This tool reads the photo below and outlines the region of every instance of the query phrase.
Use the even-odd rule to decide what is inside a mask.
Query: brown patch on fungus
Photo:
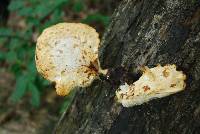
[[[177,85],[175,84],[171,84],[170,87],[175,87]]]
[[[143,86],[144,92],[145,92],[151,89],[150,88],[150,87],[146,85],[147,86]]]
[[[163,73],[162,71],[164,77],[168,77],[170,73],[169,74],[169,70],[165,69],[164,69]]]

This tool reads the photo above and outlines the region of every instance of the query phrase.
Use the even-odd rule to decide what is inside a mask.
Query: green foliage
[[[78,0],[74,2],[73,7],[73,11],[75,12],[79,12],[83,11],[84,7],[85,7],[84,2],[83,0]]]
[[[16,81],[16,88],[12,94],[11,96],[11,100],[15,101],[19,101],[21,98],[25,93],[27,86],[27,80],[25,75],[22,75],[18,77]]]
[[[81,21],[84,23],[91,24],[89,23],[96,22],[101,23],[105,26],[107,26],[109,23],[109,17],[98,13],[93,13],[95,14],[90,14],[84,19]]]
[[[72,93],[71,91],[69,95],[65,97],[64,101],[60,109],[60,114],[61,114],[65,111],[67,110],[65,109],[69,109],[68,108],[72,102],[74,97],[76,93],[76,90],[73,90]]]
[[[34,107],[38,107],[40,104],[40,98],[45,88],[50,83],[45,80],[39,75],[38,75],[36,70],[34,57],[35,49],[35,43],[34,36],[41,33],[43,29],[51,25],[64,21],[63,18],[68,14],[64,11],[66,10],[75,14],[85,14],[86,17],[84,19],[78,20],[84,23],[89,23],[89,24],[94,22],[99,23],[104,26],[107,26],[109,22],[109,17],[104,15],[97,11],[93,12],[89,11],[86,1],[82,0],[11,0],[8,8],[10,12],[15,14],[19,18],[24,21],[23,24],[23,28],[19,28],[14,26],[10,27],[0,28],[0,48],[4,48],[0,50],[0,63],[6,64],[7,69],[15,75],[16,81],[16,87],[11,96],[11,101],[17,102],[26,94],[31,94],[30,102]],[[61,111],[69,106],[74,95],[73,93],[66,97],[63,105]],[[14,24],[16,22],[10,22]]]
[[[34,83],[29,83],[28,85],[28,89],[29,89],[32,95],[31,100],[31,104],[36,107],[38,107],[40,104],[40,92],[36,86],[37,85],[32,84]]]

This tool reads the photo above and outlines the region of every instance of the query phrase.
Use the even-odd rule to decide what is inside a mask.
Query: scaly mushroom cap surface
[[[119,102],[125,107],[130,107],[135,105],[139,105],[141,104],[149,101],[156,98],[161,98],[175,93],[184,90],[186,85],[185,83],[186,75],[181,71],[177,71],[175,65],[168,65],[161,67],[163,66],[157,65],[159,66],[149,69],[148,67],[144,67],[143,70],[143,75],[137,81],[130,85],[127,84],[119,86],[120,90],[115,92]]]
[[[37,40],[36,49],[36,53],[35,57],[37,70],[43,77],[51,81],[56,83],[56,91],[58,95],[67,95],[74,87],[79,86],[83,87],[89,85],[94,78],[98,75],[98,71],[99,67],[98,62],[98,50],[100,41],[99,36],[95,29],[87,25],[79,23],[59,23],[48,28],[44,30]]]

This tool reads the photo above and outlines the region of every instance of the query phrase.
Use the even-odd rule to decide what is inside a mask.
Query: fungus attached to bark
[[[137,81],[130,85],[126,84],[119,87],[121,89],[120,91],[116,91],[116,95],[118,99],[119,102],[125,107],[130,107],[135,105],[139,105],[141,104],[149,101],[156,98],[161,98],[175,93],[184,90],[186,85],[185,83],[186,75],[181,71],[177,71],[175,65],[168,65],[161,67],[163,66],[157,65],[159,66],[150,69],[147,67],[142,68],[143,74]]]
[[[56,83],[56,91],[58,95],[67,95],[73,88],[77,86],[84,87],[90,84],[94,78],[96,78],[101,71],[98,60],[98,50],[100,41],[99,36],[95,29],[87,25],[79,23],[60,23],[50,27],[44,30],[37,40],[36,49],[36,55],[35,57],[37,70],[43,77],[51,81]]]

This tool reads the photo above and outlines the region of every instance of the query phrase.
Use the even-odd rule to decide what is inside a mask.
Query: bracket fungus
[[[119,103],[120,102],[125,107],[130,107],[135,105],[139,105],[141,104],[149,101],[156,98],[161,98],[178,92],[184,90],[186,85],[185,83],[186,75],[181,71],[177,71],[175,65],[168,65],[164,66],[158,65],[159,66],[150,69],[147,67],[142,68],[143,73],[141,77],[137,81],[130,85],[129,86],[126,82],[125,85],[122,85],[118,88],[122,90],[116,91],[116,95]]]
[[[37,40],[35,57],[36,65],[38,72],[45,78],[52,82],[56,82],[56,90],[57,94],[63,96],[68,94],[73,88],[77,86],[84,87],[89,85],[93,80],[93,79],[97,77],[100,72],[102,73],[106,71],[100,69],[98,58],[98,50],[100,42],[99,36],[95,29],[85,24],[77,23],[59,23],[48,28],[44,30]]]

